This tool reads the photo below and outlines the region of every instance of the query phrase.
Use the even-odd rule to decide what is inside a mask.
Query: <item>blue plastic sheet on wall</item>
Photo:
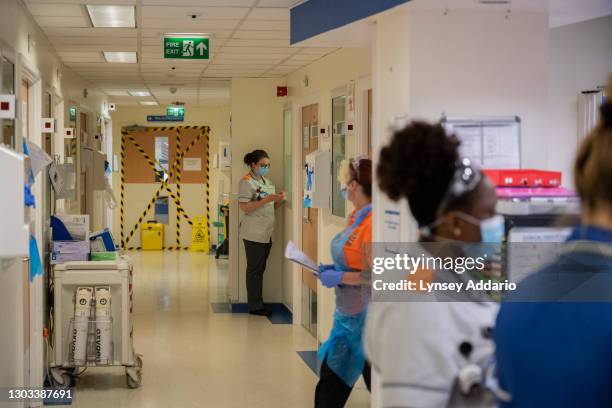
[[[37,243],[35,236],[30,236],[29,251],[29,256],[30,260],[29,264],[30,268],[29,278],[31,283],[35,278],[36,276],[43,275],[43,268]]]

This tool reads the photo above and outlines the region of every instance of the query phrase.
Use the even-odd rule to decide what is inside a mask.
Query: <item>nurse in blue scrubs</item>
[[[575,164],[575,183],[582,202],[582,223],[573,233],[556,262],[522,281],[515,292],[501,307],[495,330],[496,351],[500,386],[512,396],[510,400],[501,404],[503,408],[542,407],[569,408],[582,407],[612,407],[612,105],[609,101],[601,107],[602,121],[581,145]],[[612,90],[612,80],[608,87],[608,96]]]

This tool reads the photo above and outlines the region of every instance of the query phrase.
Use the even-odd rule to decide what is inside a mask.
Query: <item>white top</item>
[[[263,243],[270,242],[274,229],[275,219],[275,211],[274,202],[270,202],[247,214],[245,214],[240,224],[240,237],[246,240]],[[265,178],[254,177],[250,172],[241,179],[239,186],[239,202],[246,203],[260,200],[266,196],[275,193],[275,187],[269,179]]]
[[[455,392],[455,383],[460,370],[468,364],[485,360],[492,356],[494,349],[493,341],[483,338],[482,329],[493,326],[498,307],[496,303],[456,302],[375,302],[370,305],[364,337],[364,348],[373,370],[379,377],[381,407],[401,407],[424,408],[483,406],[481,401],[476,405],[471,404]],[[459,351],[459,345],[464,342],[470,342],[473,348],[469,363]]]

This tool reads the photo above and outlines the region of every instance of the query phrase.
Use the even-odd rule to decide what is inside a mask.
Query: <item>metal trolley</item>
[[[138,388],[142,382],[142,356],[135,353],[133,345],[133,329],[131,316],[132,306],[132,265],[128,257],[122,257],[116,261],[71,262],[55,265],[52,278],[54,289],[53,318],[53,332],[51,336],[54,348],[50,353],[49,378],[52,385],[58,387],[71,387],[73,374],[80,367],[125,366],[127,386],[131,388]],[[101,318],[96,311],[95,296],[96,288],[107,289],[108,317]],[[81,311],[88,311],[81,316],[76,316],[75,303],[77,299],[77,289],[91,289],[91,301],[79,298]],[[105,332],[105,342],[101,346],[100,335],[101,330]]]

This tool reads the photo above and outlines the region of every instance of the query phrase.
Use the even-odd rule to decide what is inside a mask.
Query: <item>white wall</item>
[[[217,153],[220,140],[229,141],[229,107],[195,107],[185,106],[185,122],[161,123],[146,123],[146,115],[165,115],[165,107],[123,107],[119,106],[117,111],[112,113],[113,139],[113,151],[120,161],[121,141],[121,131],[123,127],[136,124],[146,126],[208,125],[211,129],[210,136],[210,158],[211,162],[210,185],[210,209],[211,223],[217,219],[217,207],[219,184],[222,180],[225,186],[225,192],[229,192],[230,182],[229,173],[213,168],[213,156]],[[151,183],[131,183],[126,185],[125,198],[125,220],[124,233],[128,234],[154,195],[159,185]],[[182,183],[181,188],[181,201],[189,217],[204,215],[206,194],[202,184],[192,184]],[[175,245],[176,225],[176,208],[171,198],[169,204],[169,224],[165,226],[165,242],[168,246]],[[120,209],[118,205],[113,211],[112,232],[116,241],[120,240]],[[189,246],[191,242],[191,227],[185,221],[181,221],[181,246]],[[119,204],[120,198],[120,171],[113,172],[113,189]],[[140,228],[129,242],[130,247],[140,246]],[[216,243],[216,228],[211,226],[211,243]],[[147,219],[154,219],[154,211],[150,210]],[[176,184],[170,184],[171,190],[175,191]],[[161,195],[167,195],[165,189]]]
[[[550,29],[550,58],[549,73],[550,129],[548,134],[549,168],[563,171],[563,184],[568,187],[573,187],[573,164],[578,142],[578,126],[577,122],[578,96],[581,91],[594,89],[598,86],[606,84],[608,76],[612,74],[612,16],[609,16],[566,26]]]
[[[548,132],[547,122],[548,72],[548,17],[546,13],[526,13],[515,11],[506,19],[504,10],[489,11],[479,10],[451,10],[446,16],[439,10],[422,10],[414,8],[411,22],[412,47],[410,56],[411,66],[411,117],[436,121],[440,119],[443,112],[450,116],[519,116],[522,124],[522,166],[528,168],[546,168],[548,164]]]
[[[231,101],[232,129],[231,141],[232,163],[231,189],[234,199],[237,199],[239,181],[249,170],[243,162],[244,155],[255,149],[263,149],[270,155],[271,167],[269,177],[278,189],[283,189],[283,98],[276,97],[276,86],[284,84],[284,79],[279,79],[233,79],[231,87]],[[283,271],[283,222],[282,211],[278,210],[276,228],[272,238],[273,244],[264,276],[263,296],[265,302],[282,302]],[[234,278],[232,301],[247,302],[246,289],[246,258],[244,254],[244,246],[240,237],[237,247],[239,256],[230,248],[230,272]],[[231,228],[230,237],[237,229],[237,219],[235,211],[231,211]]]

